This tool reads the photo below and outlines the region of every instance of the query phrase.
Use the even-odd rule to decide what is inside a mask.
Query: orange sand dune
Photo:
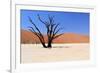
[[[62,43],[89,43],[89,37],[84,35],[77,34],[71,33],[66,33],[61,36],[55,39],[54,42],[57,43],[55,42]]]
[[[21,30],[21,43],[40,43],[40,42],[37,36],[35,35],[31,32],[26,30]]]
[[[83,35],[72,33],[64,33],[64,34],[54,40],[53,43],[89,43],[89,36]],[[40,42],[37,36],[32,33],[32,32],[25,30],[21,30],[21,43],[40,43]],[[45,38],[46,43],[47,42],[47,38],[48,37],[44,36]]]

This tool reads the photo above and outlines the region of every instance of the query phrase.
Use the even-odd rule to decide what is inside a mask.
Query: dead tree
[[[46,46],[45,43],[45,42],[43,34],[41,32],[34,22],[33,22],[31,18],[29,16],[29,20],[33,25],[33,27],[29,27],[30,29],[29,30],[36,35],[39,39],[44,48],[51,48],[52,46],[52,44],[53,40],[57,38],[63,34],[64,33],[60,33],[59,35],[59,31],[63,28],[59,28],[60,23],[55,23],[54,18],[54,16],[49,16],[48,14],[48,20],[47,21],[43,21],[39,15],[38,13],[37,17],[38,16],[39,21],[43,23],[45,26],[47,31],[46,32],[48,38],[48,42]],[[35,29],[34,30],[34,28],[35,28]]]

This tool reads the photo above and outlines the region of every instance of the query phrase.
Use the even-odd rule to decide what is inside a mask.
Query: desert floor
[[[53,46],[50,50],[50,48],[44,48],[40,45],[42,44],[21,44],[21,63],[32,63],[36,62],[34,63],[39,62],[47,62],[62,61],[77,60],[84,60],[89,59],[89,43],[85,43],[81,44],[53,44]]]

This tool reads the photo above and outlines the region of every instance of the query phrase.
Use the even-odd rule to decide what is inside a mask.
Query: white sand
[[[82,44],[55,44],[54,43],[53,48],[49,49],[48,48],[44,48],[40,45],[42,44],[36,44],[38,45],[34,44],[22,44],[21,47],[21,63],[27,63],[42,62],[50,62],[59,61],[63,61],[67,60],[65,61],[70,60],[82,60],[89,59],[89,43],[86,43]]]

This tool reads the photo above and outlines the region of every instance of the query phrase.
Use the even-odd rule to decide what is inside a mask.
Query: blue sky
[[[42,32],[45,33],[46,32],[46,28],[45,28],[44,24],[43,24],[38,20],[37,15],[38,13],[40,15],[41,19],[43,19],[45,22],[48,18],[48,15],[52,16],[56,16],[54,18],[56,23],[60,23],[60,26],[58,26],[63,28],[64,29],[60,32],[67,33],[74,33],[86,35],[89,35],[89,26],[90,28],[89,23],[89,18],[90,14],[89,13],[75,12],[64,12],[56,11],[58,12],[54,11],[43,11],[37,10],[39,11],[35,10],[22,10],[20,11],[21,17],[20,15],[21,25],[21,29],[28,30],[28,26],[32,26],[32,25],[29,21],[28,16],[30,16],[33,21]]]

